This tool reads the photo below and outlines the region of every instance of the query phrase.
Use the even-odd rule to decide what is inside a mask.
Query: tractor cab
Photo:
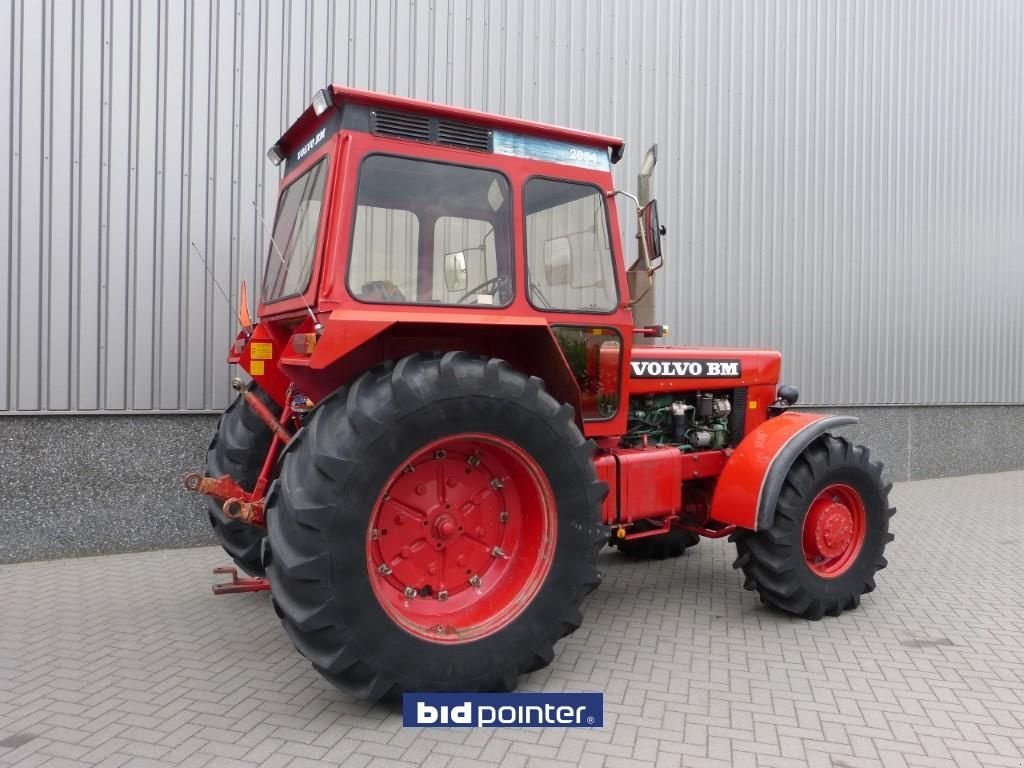
[[[594,434],[613,434],[625,428],[626,412],[620,407],[633,333],[611,167],[622,155],[624,143],[617,138],[331,85],[317,93],[312,103],[267,153],[284,171],[258,309],[257,351],[273,355],[250,366],[252,347],[244,330],[233,357],[281,404],[290,385],[316,403],[366,366],[410,348],[464,349],[501,357],[542,378],[575,408]]]

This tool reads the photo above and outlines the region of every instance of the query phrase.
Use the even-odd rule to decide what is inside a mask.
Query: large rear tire
[[[328,680],[359,697],[374,700],[409,691],[511,691],[520,675],[551,663],[554,643],[581,625],[580,602],[600,581],[595,558],[607,535],[598,521],[606,486],[598,481],[592,462],[593,445],[577,429],[571,407],[559,404],[546,393],[540,380],[513,370],[506,362],[451,351],[441,356],[414,355],[373,369],[319,404],[284,454],[279,478],[268,497],[266,558],[275,608],[295,645]]]
[[[889,520],[896,511],[887,504],[890,485],[882,483],[882,464],[870,462],[869,450],[839,437],[825,435],[813,442],[796,460],[787,475],[776,509],[773,524],[766,530],[733,534],[738,556],[733,566],[742,569],[746,577],[745,588],[757,591],[762,602],[792,614],[814,620],[839,614],[860,604],[861,595],[875,590],[875,574],[887,565],[883,550],[894,537],[889,531]]]
[[[272,439],[272,432],[248,405],[243,396],[239,395],[222,415],[208,449],[206,475],[212,477],[228,475],[246,491],[250,491],[255,487]],[[261,544],[266,533],[261,529],[227,517],[222,510],[223,502],[213,498],[207,498],[208,515],[216,536],[224,549],[240,568],[254,576],[265,575],[261,560]],[[280,407],[253,381],[247,386],[271,411]]]

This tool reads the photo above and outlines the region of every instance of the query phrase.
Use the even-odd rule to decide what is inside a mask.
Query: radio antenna
[[[286,271],[288,268],[288,264],[276,242],[272,233],[261,214],[258,205],[254,199],[252,204],[256,213],[271,244],[273,251],[277,253],[279,259]],[[313,322],[314,331],[319,336],[323,331],[323,326],[319,321],[308,303],[306,302],[304,294],[299,293],[299,296],[309,316]]]
[[[207,261],[194,241],[190,241],[192,247],[204,266],[205,270],[218,290],[224,298],[228,305],[230,311],[234,313],[240,324],[245,328],[246,324],[242,319],[240,312],[234,306],[229,296],[216,278],[209,266]]]

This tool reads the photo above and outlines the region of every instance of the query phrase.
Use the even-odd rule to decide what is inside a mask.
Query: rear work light
[[[316,333],[301,333],[291,336],[291,346],[295,353],[308,356],[313,354],[317,341],[317,337]]]
[[[279,145],[275,144],[267,150],[267,156],[273,165],[278,166],[284,160],[284,156]]]
[[[325,88],[319,90],[314,94],[311,105],[316,115],[321,116],[332,106],[333,102],[332,96],[329,90]]]

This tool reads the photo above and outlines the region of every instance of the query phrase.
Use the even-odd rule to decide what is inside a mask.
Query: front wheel
[[[593,445],[582,437],[569,406],[561,406],[545,392],[541,380],[515,371],[504,362],[453,352],[440,356],[415,355],[372,370],[320,404],[284,454],[280,476],[268,499],[268,548],[265,554],[275,607],[295,645],[327,679],[355,695],[373,700],[407,691],[441,690],[464,691],[511,690],[520,674],[545,666],[552,660],[554,643],[580,626],[582,600],[599,582],[595,558],[607,534],[599,524],[605,486],[597,480],[592,461]]]
[[[746,576],[745,587],[758,592],[762,602],[804,618],[819,619],[825,615],[836,616],[859,605],[861,595],[875,590],[875,573],[888,565],[883,552],[893,536],[889,531],[889,520],[896,511],[888,506],[889,485],[882,484],[882,464],[870,462],[868,449],[828,434],[814,441],[795,461],[786,478],[770,528],[756,532],[744,531],[733,535],[738,555],[733,567],[741,568]]]

